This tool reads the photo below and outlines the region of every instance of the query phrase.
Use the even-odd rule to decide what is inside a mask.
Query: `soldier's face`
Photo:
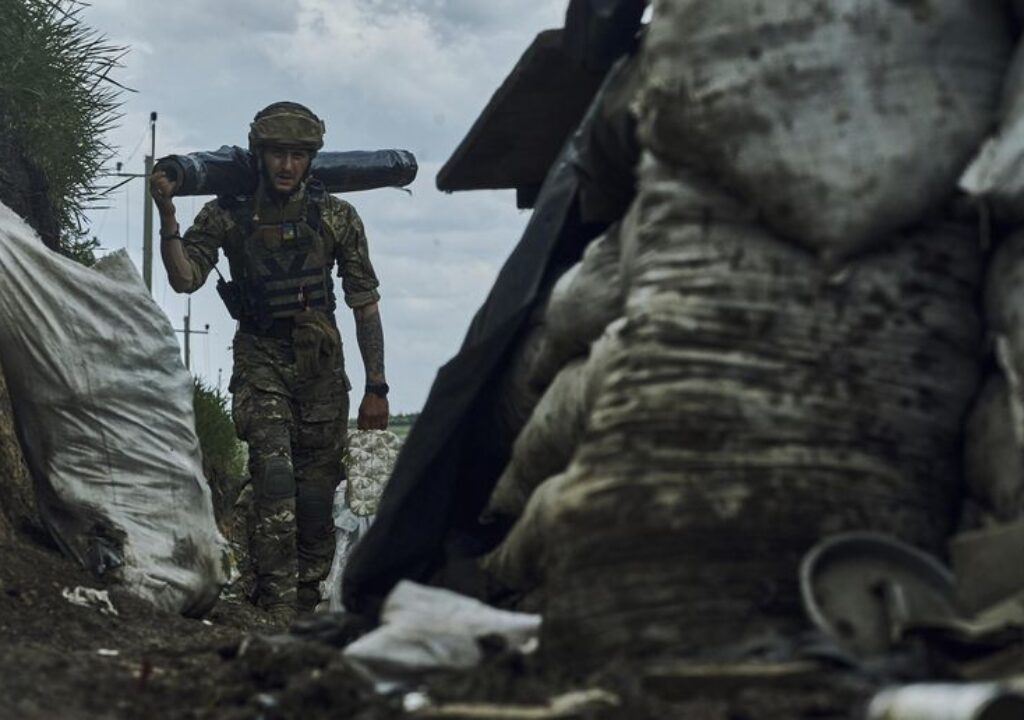
[[[284,194],[289,194],[295,190],[308,169],[310,162],[310,155],[308,151],[276,147],[269,147],[264,152],[264,166],[269,180],[275,191]]]

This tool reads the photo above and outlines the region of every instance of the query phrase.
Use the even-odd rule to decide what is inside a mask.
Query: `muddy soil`
[[[91,576],[60,555],[42,536],[0,545],[0,718],[15,720],[172,720],[310,720],[347,718],[381,720],[404,717],[401,695],[388,698],[375,694],[369,680],[346,663],[338,649],[339,638],[323,631],[323,618],[307,618],[287,633],[249,603],[229,593],[205,621],[160,612]],[[694,691],[659,700],[660,690],[630,666],[607,668],[595,676],[574,677],[572,664],[510,654],[495,646],[481,669],[470,673],[426,678],[420,687],[436,702],[544,703],[550,697],[567,690],[600,687],[621,697],[620,706],[581,716],[596,720],[682,718],[688,720],[784,720],[807,718],[843,720],[857,718],[867,690],[823,676],[800,687],[737,687],[727,693]],[[77,586],[107,589],[118,615],[103,614],[98,608],[73,605],[61,593]]]

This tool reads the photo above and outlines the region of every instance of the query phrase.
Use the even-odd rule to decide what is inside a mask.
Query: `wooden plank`
[[[567,138],[579,123],[601,82],[601,76],[588,72],[577,66],[562,48],[562,30],[548,30],[540,33],[493,96],[467,135],[437,176],[437,187],[444,191],[510,188],[523,188],[540,185]]]

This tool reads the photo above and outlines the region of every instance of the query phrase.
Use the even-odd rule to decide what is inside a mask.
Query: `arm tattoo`
[[[377,384],[386,382],[384,370],[384,341],[379,309],[376,303],[365,306],[354,310],[357,341],[362,357],[366,374],[367,383]]]

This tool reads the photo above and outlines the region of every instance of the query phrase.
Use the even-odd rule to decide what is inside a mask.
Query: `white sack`
[[[336,545],[330,572],[321,585],[321,594],[331,612],[344,610],[341,593],[341,581],[347,561],[359,540],[363,537],[374,520],[381,496],[390,477],[403,442],[395,433],[385,430],[354,430],[349,432],[345,457],[346,481],[337,488],[333,505]]]
[[[705,171],[754,204],[774,231],[829,256],[844,256],[885,239],[890,232],[919,222],[954,191],[958,177],[993,124],[1001,83],[1010,57],[1011,41],[1004,4],[995,0],[910,2],[886,0],[836,0],[824,4],[795,0],[664,0],[656,3],[644,50],[646,83],[639,100],[640,142],[663,158]]]
[[[541,623],[540,616],[499,610],[472,599],[447,590],[426,587],[402,580],[388,596],[381,611],[381,627],[350,644],[343,652],[345,657],[380,677],[398,679],[432,671],[467,669],[479,663],[483,656],[477,640],[481,637],[495,635],[504,638],[510,648],[524,650],[536,640]]]
[[[346,470],[345,497],[348,508],[357,516],[370,516],[376,513],[380,498],[389,479],[403,441],[393,432],[386,430],[355,430],[349,432],[346,455],[344,462]]]
[[[59,545],[88,570],[121,578],[131,592],[165,610],[200,615],[213,605],[230,572],[229,547],[216,528],[210,492],[204,477],[193,417],[193,382],[180,360],[180,349],[169,320],[151,298],[135,268],[123,251],[105,258],[92,270],[46,249],[32,230],[4,205],[0,204],[0,353],[25,454],[35,482],[41,517]]]

